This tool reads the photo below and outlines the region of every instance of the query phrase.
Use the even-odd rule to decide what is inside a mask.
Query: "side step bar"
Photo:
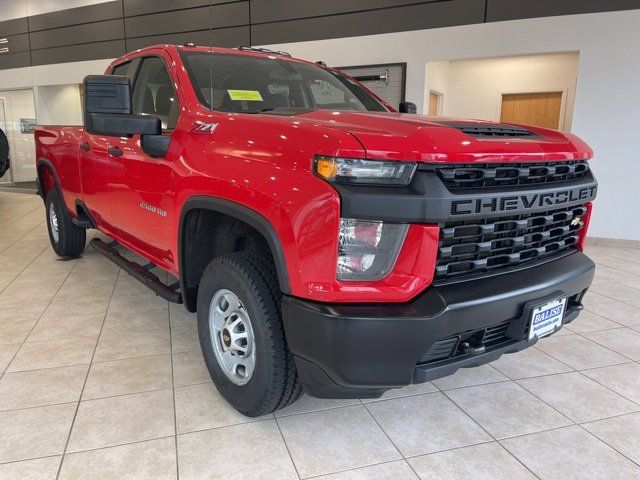
[[[159,296],[171,302],[181,304],[183,303],[182,294],[177,291],[179,284],[174,284],[169,286],[161,282],[159,278],[149,270],[156,266],[152,263],[143,266],[124,258],[114,247],[119,244],[113,242],[108,244],[99,239],[95,238],[90,241],[90,245],[106,257],[149,288]]]
[[[86,229],[95,228],[94,224],[93,223],[89,217],[85,215],[81,215],[83,216],[73,217],[72,219],[72,223],[78,226]]]

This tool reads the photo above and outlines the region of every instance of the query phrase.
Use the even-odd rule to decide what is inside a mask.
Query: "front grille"
[[[537,135],[534,132],[518,126],[502,124],[479,123],[438,122],[439,123],[456,129],[468,135],[478,137],[508,138],[529,137],[533,137]]]
[[[499,324],[458,335],[454,335],[440,340],[432,345],[429,349],[421,358],[418,363],[423,364],[436,362],[465,355],[464,344],[465,341],[473,343],[476,347],[482,345],[488,350],[494,347],[500,346],[506,342],[513,340],[506,335],[507,331],[511,323],[511,319]]]
[[[574,249],[579,240],[579,232],[585,225],[580,218],[588,212],[585,206],[578,206],[537,213],[447,223],[441,228],[436,273],[436,280],[445,280],[477,275],[520,265]]]
[[[496,187],[509,187],[523,185],[548,184],[578,180],[582,179],[589,170],[589,164],[585,161],[568,161],[562,162],[503,164],[482,164],[476,165],[470,164],[436,168],[437,173],[449,191],[468,190]]]

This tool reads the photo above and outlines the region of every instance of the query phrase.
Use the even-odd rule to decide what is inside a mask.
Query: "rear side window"
[[[161,120],[163,129],[174,129],[178,119],[179,111],[176,93],[167,68],[163,60],[158,57],[147,57],[142,60],[134,85],[132,94],[133,114],[157,115]]]

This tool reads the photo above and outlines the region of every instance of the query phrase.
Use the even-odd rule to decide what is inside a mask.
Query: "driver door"
[[[110,153],[112,160],[109,178],[109,192],[111,200],[112,222],[118,232],[118,236],[132,247],[144,253],[160,265],[173,266],[175,262],[171,255],[174,193],[171,184],[173,166],[169,155],[165,158],[153,158],[146,154],[140,147],[140,135],[135,135],[131,138],[113,138]],[[177,94],[163,52],[153,55],[142,57],[132,86],[132,108],[134,114],[146,114],[160,117],[164,135],[171,135],[178,119],[179,111]]]

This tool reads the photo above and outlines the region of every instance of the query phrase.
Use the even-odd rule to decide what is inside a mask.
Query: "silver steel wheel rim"
[[[251,323],[248,313],[237,295],[228,289],[220,289],[214,295],[211,302],[209,312],[209,326],[211,341],[217,362],[226,377],[236,385],[244,385],[249,382],[254,372],[256,355],[255,350],[255,341]]]
[[[56,215],[55,207],[52,202],[49,206],[49,220],[51,232],[53,238],[55,243],[58,243],[59,239],[59,230],[57,214]]]

